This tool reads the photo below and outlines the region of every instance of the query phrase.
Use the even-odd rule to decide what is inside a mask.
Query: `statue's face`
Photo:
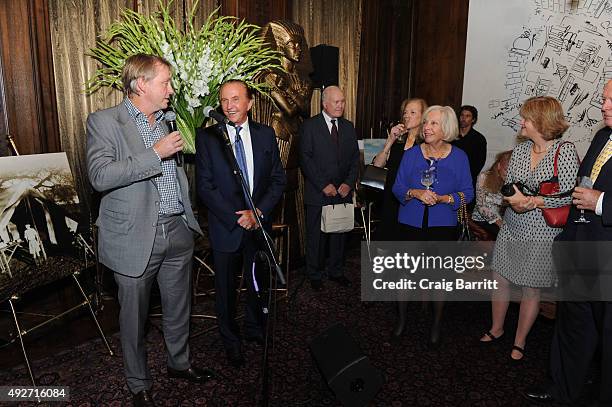
[[[302,48],[300,39],[293,36],[290,36],[288,40],[282,45],[281,50],[285,57],[290,60],[294,62],[299,62],[301,58],[302,54]]]

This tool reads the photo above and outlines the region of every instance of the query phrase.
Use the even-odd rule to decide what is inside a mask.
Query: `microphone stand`
[[[260,218],[257,213],[251,194],[244,176],[239,166],[233,150],[231,141],[225,123],[220,123],[221,128],[230,164],[234,174],[238,178],[246,199],[248,208],[252,211],[257,222],[258,228],[265,243],[265,253],[276,271],[277,278],[284,286],[286,282],[284,277],[273,248],[274,244],[269,235],[264,229]],[[268,407],[269,403],[268,384],[268,354],[267,350],[268,338],[268,331],[267,327],[269,310],[265,306],[262,301],[259,301],[263,317],[264,352],[262,357],[263,361],[262,378],[262,401],[261,406]],[[253,273],[253,283],[257,284],[255,280],[255,273]],[[257,256],[255,255],[254,261]]]

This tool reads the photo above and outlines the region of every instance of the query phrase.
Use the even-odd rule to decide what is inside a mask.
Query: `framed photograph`
[[[386,139],[363,139],[364,146],[363,148],[364,152],[363,157],[364,155],[364,165],[371,164],[373,159],[376,154],[382,150],[385,144]]]
[[[45,283],[59,279],[76,271],[78,255],[84,240],[78,229],[81,218],[79,201],[70,167],[65,153],[54,153],[20,156],[0,157],[0,248],[0,301],[14,294],[18,294]]]

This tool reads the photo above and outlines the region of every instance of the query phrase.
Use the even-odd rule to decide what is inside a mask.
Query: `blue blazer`
[[[598,176],[593,186],[593,189],[604,192],[602,211],[602,215],[598,216],[592,211],[585,211],[584,216],[591,221],[587,224],[577,224],[573,221],[580,215],[580,211],[573,205],[571,206],[570,213],[565,227],[562,233],[555,240],[595,241],[612,241],[612,159],[609,159],[602,167]],[[597,158],[609,139],[612,135],[612,128],[605,127],[596,133],[578,171],[578,176],[589,176]]]
[[[199,197],[208,210],[209,239],[213,250],[230,253],[238,250],[242,241],[245,230],[237,224],[238,216],[234,212],[247,209],[244,195],[241,187],[231,168],[228,149],[226,148],[221,125],[198,129],[196,137],[196,153],[197,189]],[[281,163],[275,134],[273,128],[249,120],[254,163],[253,190],[254,205],[262,211],[264,227],[269,230],[271,223],[271,213],[282,196],[286,183],[286,175]]]
[[[464,192],[466,204],[474,199],[474,193],[468,157],[463,150],[453,146],[449,155],[437,162],[437,179],[432,188],[438,195],[444,195],[451,194],[455,200],[453,205],[441,203],[429,207],[428,226],[436,227],[445,226],[455,226],[457,222],[457,211],[460,205],[460,200],[458,192]],[[422,228],[425,205],[418,199],[404,200],[408,189],[422,189],[426,188],[421,184],[421,172],[429,167],[429,163],[423,156],[419,144],[404,152],[393,189],[393,193],[400,202],[398,217],[399,222],[414,227]]]

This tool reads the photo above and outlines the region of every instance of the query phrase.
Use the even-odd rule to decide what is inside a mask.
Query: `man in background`
[[[244,323],[246,341],[262,344],[264,339],[262,312],[255,290],[252,268],[256,252],[264,247],[261,232],[256,221],[256,216],[260,218],[264,227],[269,233],[272,222],[272,212],[282,196],[286,183],[286,175],[281,163],[275,132],[271,127],[249,120],[248,113],[253,104],[253,93],[243,81],[231,80],[221,85],[219,99],[224,115],[236,125],[221,123],[198,131],[196,143],[197,188],[200,199],[208,210],[209,239],[213,250],[215,273],[215,293],[217,321],[229,363],[235,367],[241,367],[244,363],[240,333],[235,320],[236,308],[236,274],[242,270],[247,290],[247,303]],[[249,208],[245,193],[239,180],[233,173],[230,153],[225,144],[224,132],[226,130],[232,144],[232,152],[246,181],[256,209],[256,214]]]
[[[473,182],[473,187],[475,188],[477,176],[481,171],[486,161],[487,151],[487,142],[485,137],[473,127],[477,122],[478,118],[478,110],[473,106],[469,105],[465,105],[460,108],[458,117],[459,121],[459,136],[451,144],[461,149],[467,154],[470,165],[470,170]]]
[[[323,91],[322,98],[323,112],[305,121],[300,130],[300,165],[305,178],[306,232],[306,272],[314,291],[323,289],[322,277],[325,266],[326,247],[329,243],[329,258],[327,269],[329,279],[345,287],[351,286],[351,281],[343,274],[346,233],[321,233],[321,215],[323,206],[333,204],[352,203],[353,191],[358,174],[359,153],[354,126],[351,122],[343,118],[345,103],[345,96],[337,86],[329,86]]]
[[[87,164],[89,179],[94,189],[102,193],[98,219],[98,252],[100,261],[112,270],[117,283],[120,308],[119,322],[125,375],[136,406],[154,405],[150,392],[153,380],[147,363],[144,336],[152,284],[157,280],[161,296],[163,316],[163,331],[167,354],[167,372],[169,377],[185,379],[201,384],[212,377],[212,371],[191,366],[188,341],[191,306],[191,266],[194,243],[194,233],[202,233],[193,214],[189,196],[187,178],[182,168],[176,166],[174,155],[184,147],[179,132],[168,133],[163,111],[167,108],[173,91],[171,84],[171,65],[164,59],[153,55],[137,54],[126,59],[122,74],[125,97],[117,106],[90,114],[87,121]]]

